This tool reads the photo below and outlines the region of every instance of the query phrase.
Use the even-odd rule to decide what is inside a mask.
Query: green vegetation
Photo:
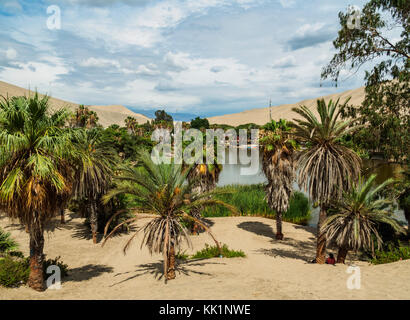
[[[261,183],[257,185],[234,185],[215,188],[219,191],[229,191],[229,193],[221,193],[215,197],[235,207],[241,216],[261,216],[270,218],[274,218],[276,213],[268,205],[265,199],[265,192],[264,187]],[[290,199],[290,204],[288,209],[283,216],[283,220],[289,222],[306,225],[310,218],[311,210],[309,201],[301,192],[294,192]],[[219,217],[230,216],[231,214],[228,210],[222,207],[206,208],[203,212],[203,217]]]
[[[167,122],[171,122],[171,124],[173,120],[172,116],[166,113],[165,110],[157,110],[155,113],[155,117],[156,117],[154,121],[156,123]]]
[[[0,227],[0,257],[7,255],[17,256],[21,256],[23,254],[19,251],[18,250],[19,246],[17,242],[13,239],[11,238],[11,234],[7,232],[3,231]]]
[[[322,79],[331,78],[337,84],[342,70],[349,69],[356,73],[361,67],[369,66],[371,69],[366,70],[365,76],[366,86],[365,90],[366,96],[361,106],[344,106],[343,116],[355,118],[364,126],[353,137],[355,144],[359,145],[370,153],[382,153],[385,159],[409,162],[410,146],[410,115],[408,111],[410,107],[410,35],[409,0],[370,0],[362,9],[360,15],[360,28],[349,28],[349,22],[352,12],[339,12],[340,28],[337,39],[332,42],[337,52],[331,61],[323,70]],[[398,31],[395,33],[390,33],[392,28]]]
[[[380,250],[376,250],[374,256],[371,260],[372,265],[373,264],[382,264],[394,262],[401,260],[403,260],[410,259],[410,247],[408,246],[401,245],[397,246],[390,244],[389,244],[387,248],[388,249]]]
[[[238,251],[229,249],[227,245],[225,244],[221,247],[221,251],[217,246],[211,246],[207,244],[205,244],[205,248],[197,252],[193,255],[192,254],[191,259],[208,259],[218,257],[230,258],[241,257],[246,257],[245,253],[241,250]]]
[[[69,268],[67,264],[66,264],[62,261],[60,256],[57,257],[53,259],[46,259],[44,262],[43,267],[43,271],[45,278],[47,275],[47,268],[52,265],[57,266],[60,268],[61,276],[63,278],[67,276],[68,276]]]
[[[30,269],[29,263],[29,259],[16,259],[11,256],[7,256],[3,258],[0,258],[0,286],[9,287],[17,287],[23,284],[27,283],[29,277]]]
[[[375,243],[378,250],[382,249],[383,240],[377,229],[377,225],[386,225],[392,229],[390,233],[405,234],[404,229],[397,220],[392,217],[393,202],[389,199],[380,198],[380,195],[387,185],[394,183],[392,179],[387,180],[383,183],[379,185],[375,184],[376,175],[372,175],[366,180],[360,177],[358,182],[351,185],[350,190],[345,192],[340,200],[335,200],[331,209],[331,215],[327,218],[322,226],[321,230],[327,237],[329,243],[335,243],[339,248],[337,260],[338,263],[344,263],[348,251],[352,250],[356,251],[361,250],[369,251],[374,254]]]
[[[322,99],[317,101],[316,110],[319,118],[306,106],[291,109],[299,115],[302,119],[296,119],[292,126],[294,130],[294,138],[301,143],[302,148],[298,155],[298,168],[297,181],[300,188],[308,192],[310,200],[320,205],[318,227],[320,231],[326,217],[330,202],[341,198],[343,190],[349,189],[349,181],[356,181],[360,173],[361,159],[354,151],[344,146],[341,141],[343,137],[356,131],[357,127],[352,124],[354,120],[339,120],[340,113],[344,106],[339,106],[339,99],[335,103],[331,100],[327,103]],[[326,256],[326,237],[325,233],[320,233],[317,241],[316,258],[317,263],[324,264]],[[344,104],[348,103],[347,99]]]
[[[295,178],[295,154],[298,148],[298,144],[293,138],[291,128],[286,120],[281,119],[278,121],[271,121],[263,126],[263,136],[260,140],[263,152],[263,158],[262,165],[263,171],[268,181],[266,188],[266,199],[269,205],[276,213],[276,239],[283,240],[282,225],[282,218],[289,208],[289,203],[292,192],[292,185]]]
[[[30,258],[25,258],[22,252],[18,251],[18,245],[16,241],[10,237],[10,233],[7,233],[0,229],[0,286],[7,287],[17,287],[23,284],[26,284],[29,278],[30,268]],[[59,267],[61,272],[61,276],[64,277],[68,275],[68,266],[61,261],[61,256],[54,259],[45,259],[43,265],[43,276],[47,278],[47,268],[51,265],[55,265]]]
[[[193,221],[208,232],[218,247],[219,244],[208,227],[199,219],[189,214],[192,210],[209,206],[224,206],[235,212],[234,208],[217,199],[214,199],[215,192],[193,193],[193,183],[187,179],[191,167],[182,168],[182,165],[160,163],[155,165],[149,153],[145,152],[139,156],[138,167],[123,166],[115,179],[124,183],[108,192],[103,199],[106,204],[114,197],[122,194],[126,194],[134,196],[139,207],[156,216],[141,229],[138,229],[123,248],[124,254],[140,230],[144,233],[142,244],[148,247],[150,253],[162,253],[164,258],[164,277],[168,280],[175,279],[175,248],[180,246],[183,240],[190,244],[188,233],[182,221]],[[116,226],[106,237],[105,243],[123,223]],[[137,217],[127,220],[132,222],[137,221]]]
[[[208,119],[204,118],[196,117],[195,119],[191,120],[190,125],[191,128],[200,129],[209,129],[210,125]]]

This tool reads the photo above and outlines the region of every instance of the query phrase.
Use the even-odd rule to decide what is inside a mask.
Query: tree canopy
[[[354,12],[339,12],[340,28],[337,39],[333,42],[335,49],[338,51],[330,62],[323,70],[322,75],[323,79],[329,78],[337,84],[340,80],[341,71],[348,69],[356,71],[366,64],[371,66],[365,71],[366,95],[361,106],[346,106],[342,116],[358,118],[365,126],[355,137],[357,143],[374,152],[381,152],[386,159],[394,159],[398,161],[407,158],[410,151],[410,134],[408,128],[410,124],[410,29],[410,0],[371,0],[364,6],[360,16],[360,24],[353,28],[350,23]]]

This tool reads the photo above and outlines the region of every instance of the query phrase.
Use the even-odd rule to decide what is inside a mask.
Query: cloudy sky
[[[0,80],[24,87],[35,88],[59,98],[83,104],[120,104],[141,109],[156,109],[162,107],[171,112],[181,112],[206,116],[230,113],[267,106],[271,97],[273,105],[288,103],[363,86],[363,74],[345,74],[344,80],[336,89],[326,82],[320,87],[320,69],[333,57],[332,40],[336,38],[338,29],[338,12],[353,4],[362,7],[365,1],[353,0],[157,0],[0,0]],[[61,25],[59,30],[56,15],[56,5],[61,12]]]

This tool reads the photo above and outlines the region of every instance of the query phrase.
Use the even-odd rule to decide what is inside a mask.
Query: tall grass
[[[265,195],[264,186],[261,184],[256,184],[254,185],[234,185],[223,187],[219,187],[220,190],[229,190],[234,191],[231,193],[218,195],[215,197],[221,200],[236,207],[242,216],[261,216],[271,218],[275,218],[275,211],[271,210],[265,200]],[[283,220],[289,222],[305,225],[307,224],[310,218],[311,210],[309,201],[302,192],[294,192],[291,198],[289,209],[284,215]],[[219,217],[230,216],[231,214],[225,207],[214,207],[212,208],[206,208],[203,212],[204,217]]]

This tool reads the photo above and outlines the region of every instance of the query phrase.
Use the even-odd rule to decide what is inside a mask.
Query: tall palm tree
[[[320,231],[323,224],[326,219],[330,201],[336,199],[340,199],[343,190],[349,189],[349,180],[356,181],[360,172],[361,160],[356,153],[342,144],[341,138],[359,128],[353,125],[353,119],[344,121],[338,120],[344,106],[348,103],[349,99],[345,102],[343,106],[339,106],[339,100],[334,103],[331,99],[328,104],[323,99],[317,101],[317,112],[319,115],[319,119],[305,106],[291,109],[300,115],[303,119],[294,119],[296,124],[293,124],[296,139],[302,143],[304,147],[298,155],[297,163],[298,169],[298,175],[297,179],[300,187],[308,192],[310,197],[314,202],[318,202],[320,206],[320,210],[318,226],[317,243],[316,262],[322,264],[325,262],[326,245],[326,235]]]
[[[102,131],[98,129],[80,130],[75,131],[73,135],[77,153],[75,164],[76,172],[74,186],[74,196],[79,200],[84,200],[83,204],[87,207],[86,211],[89,218],[92,234],[93,243],[97,243],[98,217],[98,205],[102,197],[108,190],[113,173],[113,169],[116,163],[116,155],[109,142],[103,139]]]
[[[295,176],[294,169],[294,153],[298,146],[295,140],[291,136],[291,129],[286,120],[281,119],[277,122],[273,120],[263,127],[264,130],[260,142],[263,147],[263,170],[268,180],[266,188],[266,198],[270,207],[276,212],[276,239],[283,240],[282,225],[282,217],[289,207],[289,200],[292,193],[292,185]]]
[[[366,181],[360,177],[357,184],[352,185],[349,191],[344,191],[341,199],[335,202],[334,206],[335,214],[328,217],[322,227],[322,231],[327,237],[328,241],[336,244],[339,249],[337,259],[337,263],[344,263],[347,254],[350,249],[356,251],[362,249],[370,250],[374,253],[374,240],[375,238],[379,250],[383,242],[377,230],[377,224],[388,224],[398,233],[405,233],[404,229],[397,220],[392,217],[393,207],[393,201],[389,199],[384,199],[379,196],[385,187],[393,182],[392,178],[377,186],[375,184],[376,175],[371,175]]]
[[[5,98],[0,103],[0,207],[9,217],[17,219],[28,229],[30,240],[30,271],[28,285],[32,288],[40,291],[44,290],[43,271],[43,256],[44,238],[43,233],[47,222],[57,214],[61,201],[56,200],[59,197],[67,199],[65,195],[70,193],[73,180],[73,173],[70,164],[73,150],[69,135],[61,127],[68,118],[69,114],[65,109],[51,113],[48,106],[49,97],[40,98],[37,93],[31,97],[21,97]]]
[[[108,192],[104,198],[105,202],[119,194],[128,194],[133,195],[141,208],[148,212],[157,216],[136,232],[129,240],[124,247],[125,254],[130,244],[141,229],[145,233],[140,247],[146,245],[151,253],[162,253],[164,258],[164,276],[167,281],[175,278],[175,254],[184,239],[191,245],[188,233],[184,225],[185,220],[197,223],[209,233],[219,248],[221,246],[205,223],[194,217],[190,213],[193,208],[201,208],[207,206],[222,205],[234,212],[237,212],[233,207],[212,198],[215,192],[207,192],[200,194],[192,193],[193,183],[187,181],[188,168],[182,169],[182,165],[170,164],[163,164],[155,165],[148,153],[144,152],[139,157],[139,167],[134,168],[124,167],[117,179],[123,182],[119,187]],[[127,220],[116,226],[106,238],[103,244],[125,223],[131,223],[136,221],[137,217]],[[106,231],[109,225],[111,220],[107,223]]]

